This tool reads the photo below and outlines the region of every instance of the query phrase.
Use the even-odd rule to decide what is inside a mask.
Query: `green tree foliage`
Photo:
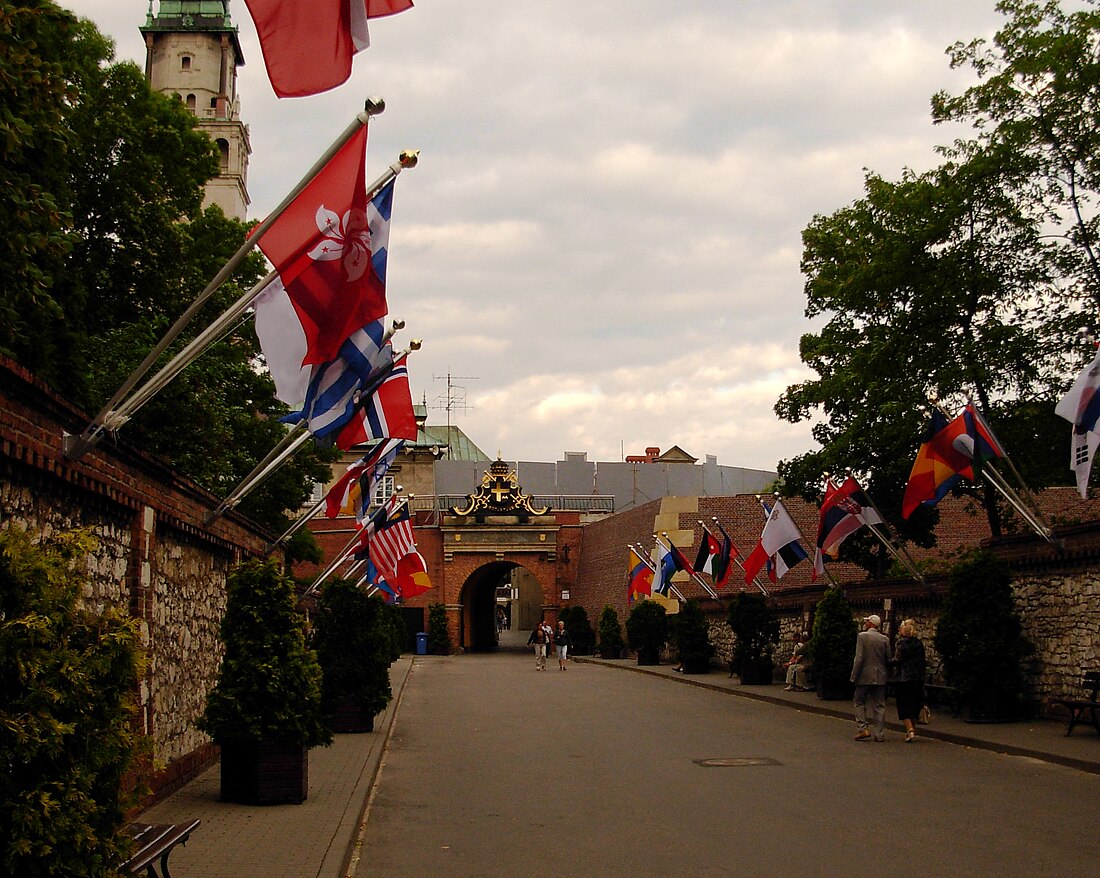
[[[829,686],[847,683],[850,679],[855,653],[858,626],[854,619],[852,607],[839,588],[829,588],[816,606],[811,637],[807,645],[807,653],[811,659],[814,678]]]
[[[631,648],[637,652],[638,656],[637,660],[640,665],[653,665],[659,663],[660,652],[667,641],[669,627],[665,608],[654,600],[642,600],[635,603],[626,621],[627,636]]]
[[[775,407],[778,416],[793,423],[820,416],[813,433],[821,449],[779,464],[784,491],[817,501],[823,472],[858,471],[890,522],[905,538],[929,546],[938,513],[922,507],[907,522],[900,519],[900,501],[926,416],[921,409],[936,400],[953,407],[970,395],[979,403],[1031,487],[1069,483],[1070,471],[1049,452],[1066,440],[1052,409],[1083,353],[1075,340],[1089,319],[1089,303],[1100,299],[1097,253],[1100,128],[1096,124],[1100,107],[1099,16],[1094,10],[1066,13],[1057,2],[1004,1],[997,7],[1008,19],[989,48],[981,39],[950,48],[952,66],[971,65],[981,82],[956,98],[943,93],[933,97],[933,120],[972,123],[975,135],[940,150],[948,161],[928,174],[905,172],[898,183],[868,173],[863,198],[829,216],[817,216],[803,234],[808,317],[827,319],[821,331],[803,336],[800,355],[819,377],[788,388]],[[881,574],[888,559],[864,534],[845,543],[841,555]],[[993,533],[999,533],[1004,509],[989,487],[980,490]]]
[[[113,876],[130,843],[121,831],[125,809],[134,803],[122,788],[122,780],[138,750],[133,697],[141,669],[137,622],[114,609],[94,613],[78,606],[86,576],[82,571],[85,556],[94,548],[94,539],[79,531],[37,545],[21,530],[10,528],[0,533],[0,766],[0,873],[15,876]]]
[[[217,150],[179,100],[151,92],[140,69],[131,63],[112,63],[113,47],[92,25],[46,1],[17,4],[0,0],[0,179],[5,208],[0,219],[0,348],[91,412],[97,412],[244,240],[248,228],[212,207],[202,211],[202,186],[218,169]],[[268,376],[256,368],[262,358],[250,324],[210,348],[124,427],[126,436],[217,495],[226,495],[285,434],[277,419],[286,412]],[[315,481],[327,481],[332,453],[305,448],[241,503],[241,509],[276,531],[285,529],[285,511],[300,508]],[[264,273],[262,256],[252,254],[215,296],[165,357],[177,351]]]
[[[599,649],[602,657],[617,657],[625,645],[622,635],[622,631],[617,612],[611,605],[605,605],[600,614],[598,621]]]
[[[250,560],[234,569],[228,578],[226,610],[220,628],[225,652],[215,687],[207,696],[206,710],[197,724],[218,743],[256,743],[270,741],[307,748],[331,742],[331,734],[323,720],[321,705],[322,672],[315,653],[306,646],[303,617],[297,611],[293,582],[271,561]]]
[[[430,653],[440,655],[449,655],[452,649],[449,630],[447,623],[446,606],[441,603],[433,603],[429,605],[428,632],[427,648]]]
[[[680,605],[680,612],[673,617],[673,635],[679,660],[684,673],[705,673],[709,671],[710,661],[716,651],[709,639],[709,627],[705,616],[697,600],[690,600]]]
[[[727,622],[735,638],[732,660],[734,671],[740,675],[747,664],[759,664],[763,659],[771,663],[773,650],[779,641],[780,629],[778,614],[767,598],[761,593],[739,592],[730,602],[727,609]]]

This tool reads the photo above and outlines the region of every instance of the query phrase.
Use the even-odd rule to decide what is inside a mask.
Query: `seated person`
[[[784,665],[786,669],[786,680],[785,691],[807,691],[806,660],[805,655],[807,636],[804,632],[797,636],[792,656]]]

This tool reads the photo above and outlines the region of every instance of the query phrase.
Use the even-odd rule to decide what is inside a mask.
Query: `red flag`
[[[369,46],[367,20],[404,11],[414,6],[411,0],[261,0],[245,0],[255,24],[270,82],[279,98],[308,96],[339,86],[350,77],[353,55]]]
[[[260,238],[258,245],[275,267],[305,334],[306,352],[302,365],[317,364],[336,359],[342,344],[360,328],[387,314],[385,285],[374,269],[367,211],[366,172],[367,131],[365,125],[347,141]]]
[[[403,364],[394,368],[368,400],[362,403],[349,422],[338,434],[335,443],[343,451],[376,438],[390,438],[416,440],[418,432],[411,396],[407,369]]]
[[[414,533],[407,503],[403,503],[400,509],[378,525],[368,540],[369,554],[378,571],[391,584],[397,575],[397,563],[415,549]]]
[[[432,585],[430,577],[427,571],[425,559],[415,549],[398,560],[396,567],[396,575],[390,579],[390,584],[403,599],[415,597],[431,589]]]

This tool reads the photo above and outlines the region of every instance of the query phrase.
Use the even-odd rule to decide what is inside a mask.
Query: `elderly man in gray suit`
[[[884,740],[885,701],[888,673],[888,661],[890,656],[889,639],[880,632],[881,620],[878,615],[870,615],[863,619],[863,630],[857,637],[856,651],[850,681],[855,684],[853,703],[857,728],[855,740],[862,741],[872,737],[872,733],[869,729],[868,707],[873,718],[874,740],[880,742]]]

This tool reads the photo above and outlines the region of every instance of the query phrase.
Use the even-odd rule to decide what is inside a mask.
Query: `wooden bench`
[[[1100,671],[1090,671],[1083,673],[1082,688],[1090,693],[1088,698],[1060,698],[1051,700],[1051,705],[1060,705],[1067,708],[1070,714],[1066,735],[1071,735],[1074,727],[1083,716],[1085,711],[1089,712],[1092,724],[1098,733],[1100,733],[1100,702],[1097,697],[1100,692]]]
[[[144,870],[150,878],[171,878],[168,866],[168,859],[176,845],[186,843],[190,835],[199,825],[201,821],[196,819],[188,823],[151,825],[140,823],[133,823],[128,827],[135,840],[136,846],[135,852],[122,866],[123,870],[135,875],[139,874]],[[155,864],[159,860],[160,866],[159,877]]]
[[[957,689],[942,682],[939,667],[933,667],[927,672],[924,689],[926,702],[932,707],[937,707],[944,703],[951,711],[952,716],[958,716],[961,709],[961,700]]]

